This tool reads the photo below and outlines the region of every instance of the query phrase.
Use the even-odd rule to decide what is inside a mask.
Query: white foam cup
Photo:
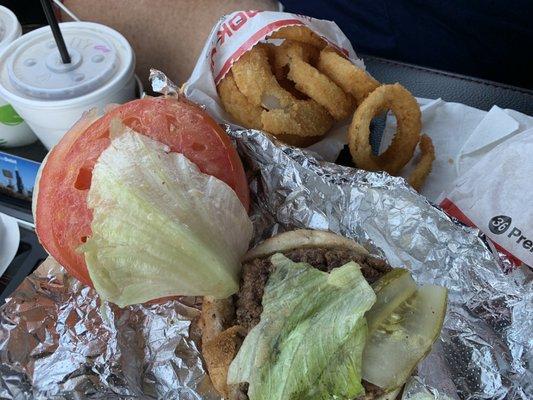
[[[37,137],[33,133],[29,127],[24,121],[16,112],[10,104],[0,96],[0,147],[13,147],[26,145],[36,141]],[[4,51],[10,44],[21,36],[21,26],[15,14],[6,7],[0,6],[0,53]]]
[[[53,147],[84,112],[92,108],[97,108],[100,113],[104,111],[105,106],[112,103],[124,103],[136,98],[135,57],[130,44],[120,33],[104,25],[87,22],[68,22],[59,24],[71,59],[71,63],[63,64],[49,26],[41,28],[24,35],[12,43],[5,52],[0,55],[0,95],[7,99],[32,129],[47,148]]]

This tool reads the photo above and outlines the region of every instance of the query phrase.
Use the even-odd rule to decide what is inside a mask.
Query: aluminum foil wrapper
[[[393,267],[404,267],[410,270],[419,284],[432,283],[447,287],[449,292],[447,314],[441,336],[404,390],[403,399],[533,399],[533,273],[527,267],[506,274],[500,264],[498,254],[492,252],[478,230],[466,227],[448,216],[407,185],[403,178],[393,177],[385,173],[368,172],[321,161],[314,155],[304,150],[285,146],[270,139],[262,132],[250,130],[227,131],[235,139],[240,153],[255,174],[251,186],[254,204],[253,217],[258,241],[284,230],[302,228],[329,230],[357,240],[370,251],[384,256]]]
[[[151,68],[150,70],[149,79],[151,83],[153,91],[165,95],[174,96],[178,96],[180,91],[179,87],[173,82],[163,73],[157,69]]]
[[[199,315],[197,299],[187,298],[170,300],[160,303],[133,306],[122,309],[106,303],[102,304],[96,292],[69,277],[61,267],[49,258],[35,273],[29,276],[0,310],[0,399],[184,399],[188,400],[219,399],[204,369],[197,344],[199,332],[193,322]]]
[[[529,269],[516,270],[506,275],[477,231],[460,225],[407,186],[404,180],[384,173],[372,173],[321,161],[310,152],[281,145],[260,131],[228,129],[250,173],[253,204],[251,216],[255,227],[254,241],[258,242],[280,231],[296,228],[308,228],[329,230],[357,240],[370,250],[387,258],[393,267],[407,267],[419,283],[435,283],[449,288],[448,310],[441,336],[406,386],[403,399],[533,399],[533,285]],[[203,368],[198,346],[195,319],[198,315],[198,304],[195,299],[183,298],[152,304],[139,305],[121,309],[101,302],[94,291],[75,282],[54,265],[51,269],[45,266],[29,277],[0,310],[0,399],[218,399]]]

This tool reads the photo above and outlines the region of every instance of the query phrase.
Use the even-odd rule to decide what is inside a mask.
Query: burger
[[[173,296],[202,296],[202,349],[208,371],[215,387],[225,399],[343,399],[392,397],[398,392],[439,335],[446,307],[446,290],[436,286],[418,286],[405,269],[394,269],[353,241],[329,232],[300,230],[280,234],[249,250],[253,227],[248,215],[249,195],[244,167],[230,139],[217,123],[198,105],[182,99],[162,97],[140,99],[114,108],[99,118],[91,112],[71,129],[51,151],[42,166],[34,194],[34,216],[39,240],[50,255],[79,281],[94,288],[102,299],[122,307]]]
[[[368,253],[366,249],[350,239],[328,232],[313,230],[296,230],[283,233],[268,239],[251,250],[244,256],[239,291],[227,299],[204,298],[202,313],[202,351],[210,377],[217,391],[227,400],[264,399],[394,399],[419,362],[429,351],[440,333],[446,308],[446,289],[431,285],[419,287],[405,269],[393,269],[383,260]]]

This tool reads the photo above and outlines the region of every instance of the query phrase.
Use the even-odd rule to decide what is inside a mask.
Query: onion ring
[[[420,139],[419,146],[421,153],[421,157],[414,170],[412,171],[407,180],[412,187],[419,192],[432,168],[432,164],[435,159],[435,150],[434,146],[430,137],[426,135],[422,135]]]
[[[348,95],[326,76],[322,74],[315,68],[308,63],[318,58],[318,53],[317,49],[305,43],[298,42],[291,40],[286,40],[279,46],[273,46],[274,63],[274,69],[278,81],[283,81],[285,77],[285,67],[289,66],[287,76],[295,85],[296,90],[308,96],[327,109],[328,111],[335,119],[340,120],[345,118],[353,112],[354,106],[351,96]]]
[[[350,95],[346,94],[343,90],[325,75],[321,73],[311,65],[300,58],[291,58],[289,65],[289,69],[288,78],[294,82],[297,90],[307,95],[321,105],[337,120],[341,120],[346,118],[353,112],[355,105]]]
[[[309,44],[319,49],[323,49],[326,45],[326,41],[319,36],[307,27],[300,25],[293,25],[284,27],[272,33],[269,38],[280,39],[289,39],[295,41]]]
[[[231,70],[219,84],[217,88],[224,108],[234,119],[237,123],[247,128],[254,129],[263,129],[269,132],[269,129],[264,129],[262,123],[262,113],[270,113],[258,106],[251,104],[248,100],[238,89],[234,81]],[[277,134],[276,137],[280,140],[290,145],[301,147],[306,147],[317,142],[321,137],[320,135],[316,136],[300,136],[292,134]],[[275,115],[265,117],[268,127],[268,123]],[[302,130],[306,127],[297,126],[297,130]],[[318,122],[315,126],[315,130],[322,123]],[[285,131],[281,126],[277,131]],[[294,123],[294,118],[288,119]],[[328,121],[331,119],[326,119],[326,126]],[[307,112],[313,112],[312,109]],[[279,122],[281,125],[284,121]],[[324,121],[321,125],[324,126]]]
[[[308,145],[315,139],[305,139],[305,137],[319,138],[332,126],[332,119],[325,109],[312,100],[303,100],[293,99],[290,107],[283,109],[264,110],[262,107],[252,104],[245,95],[241,93],[236,84],[231,70],[219,84],[218,89],[223,107],[237,122],[247,128],[262,129],[277,136],[282,135],[280,139],[290,144],[300,145],[304,143]]]
[[[269,47],[261,45],[253,48],[242,56],[232,67],[233,77],[238,88],[252,105],[263,107],[268,111],[262,112],[261,119],[263,129],[275,135],[282,134],[287,134],[303,136],[317,136],[322,135],[332,126],[332,118],[324,108],[312,99],[300,100],[281,87],[272,72],[269,62]]]
[[[290,107],[296,100],[290,93],[281,87],[272,72],[269,62],[269,47],[262,45],[257,45],[249,51],[243,54],[239,60],[234,63],[231,70],[233,74],[235,82],[241,93],[246,96],[251,103],[256,106],[260,106],[267,109],[286,108]]]
[[[303,137],[309,137],[320,136],[326,133],[331,127],[333,122],[332,118],[326,110],[313,100],[297,100],[289,109],[275,109],[263,112],[261,117],[263,129],[266,131],[275,135],[295,135]]]
[[[420,108],[411,93],[398,83],[380,86],[366,97],[356,110],[348,132],[350,153],[357,167],[372,171],[384,170],[395,176],[409,161],[413,156],[416,146],[420,139],[421,121]],[[379,156],[373,155],[369,141],[371,120],[378,114],[387,109],[392,110],[397,120],[397,130],[391,144],[385,152]]]
[[[290,63],[291,59],[296,58],[300,59],[306,62],[310,62],[318,60],[319,52],[316,48],[308,44],[286,39],[280,46],[272,46],[272,50],[274,58],[273,63],[275,72],[281,70]]]
[[[281,45],[277,46],[269,44],[272,52],[272,67],[276,78],[281,87],[288,91],[297,99],[307,99],[308,97],[296,89],[294,82],[290,81],[287,77],[289,69],[289,62],[292,57],[300,57],[306,61],[318,60],[319,50],[312,46],[304,43],[289,40],[285,40]]]
[[[258,129],[262,128],[261,118],[262,108],[251,103],[248,100],[239,90],[234,80],[232,72],[230,70],[219,84],[217,88],[223,107],[239,124],[247,128]]]
[[[381,84],[362,69],[357,67],[350,61],[340,55],[331,48],[326,48],[320,52],[317,69],[326,75],[346,92],[351,94],[359,104],[373,91]]]

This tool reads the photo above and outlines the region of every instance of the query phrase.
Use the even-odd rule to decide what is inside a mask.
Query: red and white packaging
[[[229,70],[236,60],[255,45],[274,32],[286,26],[299,25],[306,26],[347,55],[352,62],[361,68],[365,68],[363,63],[356,55],[348,39],[334,22],[288,13],[268,11],[239,11],[228,15],[223,18],[215,25],[208,38],[191,76],[184,86],[185,96],[193,101],[206,106],[212,116],[222,123],[227,123],[235,127],[239,127],[225,111],[221,105],[217,92],[216,86]],[[323,140],[309,147],[309,149],[319,154],[326,160],[334,161],[346,142],[346,137],[349,120],[333,127]]]
[[[439,204],[446,212],[468,225],[476,227],[485,234],[500,252],[505,254],[515,267],[524,264],[533,268],[533,128],[530,128],[501,143],[488,152],[456,180],[453,187]]]

